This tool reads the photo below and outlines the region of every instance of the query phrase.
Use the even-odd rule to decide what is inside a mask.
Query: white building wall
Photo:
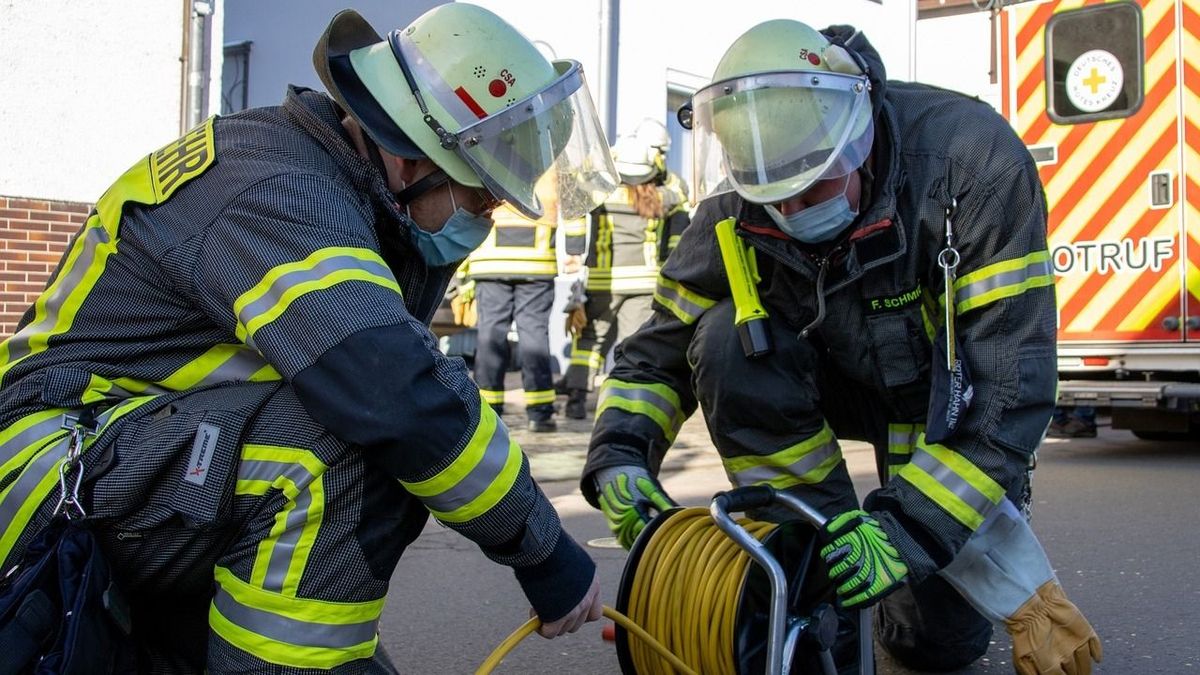
[[[250,107],[278,105],[283,101],[288,83],[324,90],[312,67],[312,50],[333,16],[340,10],[351,7],[360,13],[382,35],[395,28],[406,26],[430,8],[445,3],[441,0],[304,0],[225,0],[224,43],[233,43],[248,40],[253,42],[250,53],[248,103]]]
[[[917,25],[916,80],[979,97],[999,110],[1001,104],[999,83],[991,83],[991,65],[992,25],[988,12],[972,12],[956,15],[920,20]]]
[[[181,63],[184,3],[178,0],[8,0],[0,3],[0,194],[41,199],[92,202],[140,156],[180,135]]]

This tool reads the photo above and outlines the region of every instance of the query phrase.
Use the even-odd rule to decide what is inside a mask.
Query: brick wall
[[[43,290],[50,275],[56,266],[71,237],[86,219],[91,209],[89,204],[31,199],[0,196],[0,337],[6,337],[12,333],[22,315]]]

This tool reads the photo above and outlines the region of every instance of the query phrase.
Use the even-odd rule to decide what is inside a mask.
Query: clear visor
[[[542,91],[458,131],[457,152],[476,172],[485,186],[497,197],[505,200],[528,217],[536,219],[543,215],[546,205],[557,202],[558,218],[577,219],[594,210],[620,183],[579,63],[572,61],[555,61],[554,66],[560,76]],[[553,169],[549,180],[538,180]]]
[[[873,143],[873,125],[867,78],[831,72],[793,71],[757,74],[714,83],[696,93],[693,98],[693,178],[697,200],[735,189],[746,200],[761,204],[777,203],[800,194],[818,181],[847,175],[862,165]]]

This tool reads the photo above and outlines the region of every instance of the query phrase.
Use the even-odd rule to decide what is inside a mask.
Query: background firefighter
[[[612,347],[630,335],[652,315],[651,303],[658,271],[689,223],[686,184],[666,167],[666,156],[670,148],[670,140],[663,123],[647,119],[640,124],[633,134],[619,138],[613,148],[614,162],[623,184],[587,217],[587,232],[568,233],[565,245],[568,254],[583,256],[587,271],[585,322],[572,345],[565,383],[568,396],[566,416],[579,419],[586,417],[585,400]]]

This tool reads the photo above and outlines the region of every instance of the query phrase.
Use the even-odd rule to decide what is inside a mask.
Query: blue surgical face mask
[[[454,203],[453,192],[451,191],[451,202],[455,210],[439,231],[431,233],[421,229],[415,222],[410,219],[409,230],[412,242],[416,247],[427,264],[434,267],[443,266],[463,260],[487,238],[493,226],[493,221],[490,217],[471,214]]]
[[[790,237],[799,241],[812,244],[830,241],[851,224],[858,214],[850,205],[845,188],[841,194],[830,199],[784,216],[774,205],[766,205],[765,209],[777,226]]]

